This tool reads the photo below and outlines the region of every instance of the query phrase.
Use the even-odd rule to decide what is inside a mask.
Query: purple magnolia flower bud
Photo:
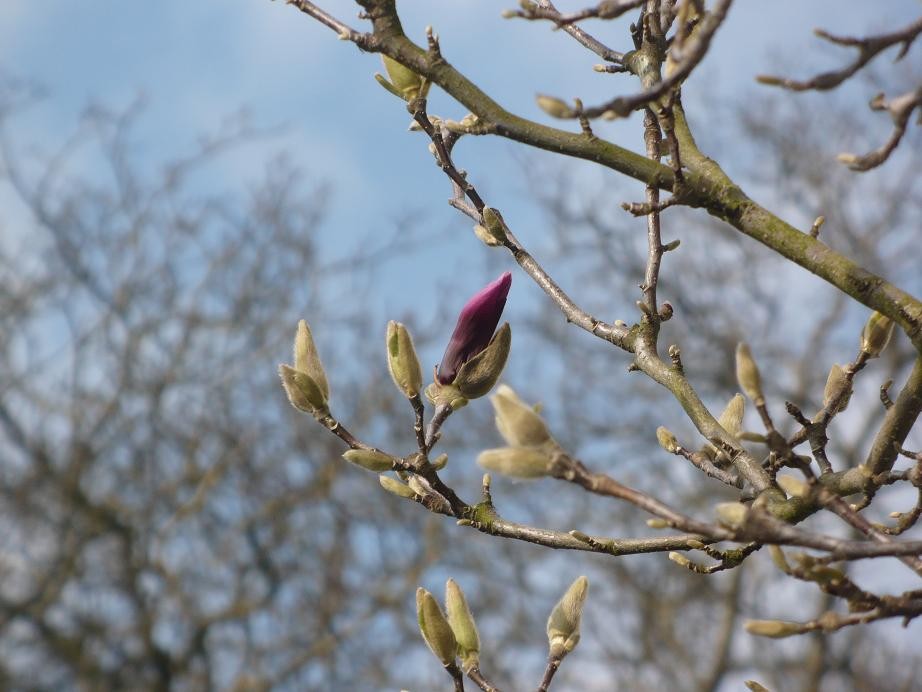
[[[462,365],[482,351],[489,344],[501,316],[511,284],[511,272],[505,272],[496,280],[490,283],[470,299],[462,310],[437,372],[437,381],[441,384],[448,384],[453,381]]]

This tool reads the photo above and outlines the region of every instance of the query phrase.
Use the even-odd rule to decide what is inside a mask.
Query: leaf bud
[[[383,475],[379,475],[379,482],[383,489],[402,498],[409,499],[416,499],[416,494],[408,485],[389,476]]]
[[[278,367],[282,383],[290,402],[295,408],[312,414],[316,416],[325,414],[327,410],[326,400],[320,388],[313,378],[306,373],[283,364]]]
[[[659,426],[656,431],[657,440],[663,449],[672,454],[677,454],[681,448],[674,434],[663,426]]]
[[[675,551],[670,551],[668,554],[668,559],[681,566],[686,568],[690,568],[693,563],[687,557],[680,553]]]
[[[869,359],[878,357],[888,344],[891,338],[895,324],[887,317],[880,313],[875,311],[869,318],[862,331],[860,343],[861,350],[868,354]]]
[[[422,378],[420,364],[416,354],[411,335],[403,324],[389,320],[386,334],[387,360],[389,372],[396,386],[406,397],[411,399],[418,395],[422,386]]]
[[[411,69],[391,58],[382,54],[382,62],[392,85],[396,89],[396,94],[408,102],[420,96],[425,98],[428,87],[426,80]]]
[[[773,638],[782,638],[803,633],[804,631],[803,627],[800,623],[775,620],[750,620],[745,623],[745,628],[750,634]]]
[[[479,658],[480,644],[478,631],[474,619],[461,589],[453,579],[448,579],[446,583],[446,591],[445,602],[447,619],[456,640],[458,652],[462,663],[462,669],[466,672],[479,665]]]
[[[573,650],[579,641],[580,633],[580,621],[589,586],[588,579],[584,576],[579,576],[570,586],[561,599],[552,610],[548,619],[546,628],[549,644],[549,657],[553,659],[561,659]]]
[[[417,612],[419,628],[426,643],[435,656],[445,665],[454,664],[457,645],[455,637],[449,624],[432,594],[420,587],[416,593]]]
[[[752,356],[749,346],[744,342],[739,342],[736,351],[736,372],[738,383],[743,391],[756,406],[762,405],[764,401],[759,370]]]
[[[375,450],[355,449],[350,449],[342,455],[344,459],[367,470],[379,473],[393,469],[393,459],[389,455]]]
[[[495,421],[498,430],[507,443],[514,447],[538,447],[551,439],[550,433],[541,417],[529,406],[523,402],[509,386],[502,384],[490,399],[496,414]]]
[[[839,364],[833,364],[828,375],[824,389],[823,400],[824,407],[829,406],[841,390],[846,392],[836,408],[835,414],[841,412],[847,408],[852,392],[851,386],[847,378],[845,370]]]
[[[665,529],[670,527],[670,523],[661,518],[651,518],[646,520],[647,526],[654,529]]]
[[[719,424],[726,430],[728,434],[734,437],[738,437],[742,428],[742,424],[745,408],[745,398],[740,394],[736,394],[729,402],[718,420]]]
[[[564,119],[576,117],[575,111],[564,101],[558,98],[546,95],[538,94],[536,98],[537,105],[547,114],[555,118]]]
[[[484,207],[482,214],[483,224],[490,235],[501,245],[506,240],[506,236],[503,219],[499,211],[490,207]]]
[[[485,450],[478,455],[477,462],[482,468],[508,476],[518,478],[537,478],[549,475],[550,471],[550,459],[540,451],[528,448],[521,448],[506,447],[495,449]]]

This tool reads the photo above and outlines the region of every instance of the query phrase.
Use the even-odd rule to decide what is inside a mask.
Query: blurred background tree
[[[375,289],[431,238],[413,214],[362,232],[347,257],[332,258],[320,246],[348,230],[323,231],[332,215],[322,162],[269,158],[257,183],[210,185],[236,150],[268,134],[241,117],[215,130],[170,163],[148,166],[135,130],[144,112],[89,108],[64,144],[47,149],[25,124],[36,108],[30,87],[7,79],[1,104],[4,233],[0,247],[0,437],[3,447],[0,667],[4,687],[15,689],[442,689],[447,681],[420,639],[411,604],[417,583],[437,587],[449,575],[463,586],[482,631],[484,668],[505,689],[533,688],[544,665],[544,619],[566,583],[585,572],[593,583],[580,647],[554,680],[557,689],[736,690],[751,676],[774,690],[919,690],[920,638],[889,623],[790,640],[755,640],[742,630],[742,618],[810,619],[832,606],[812,585],[791,584],[762,554],[727,574],[696,575],[657,555],[620,558],[565,554],[478,534],[382,492],[372,477],[341,461],[342,444],[289,408],[272,367],[286,358],[295,321],[310,318],[331,381],[336,412],[354,430],[394,450],[413,447],[412,413],[388,380],[384,362],[384,325],[389,318],[410,324],[422,354],[437,353],[465,294],[447,277],[436,278],[438,310],[419,309],[411,295],[385,312],[375,301]],[[659,289],[676,307],[668,338],[680,344],[702,395],[719,410],[736,389],[732,352],[740,339],[750,340],[766,378],[771,410],[780,423],[785,399],[816,410],[829,364],[851,359],[867,310],[803,273],[794,274],[769,251],[695,211],[669,210],[667,233],[683,237]],[[847,103],[807,107],[776,92],[728,103],[706,93],[698,96],[716,123],[703,131],[702,148],[755,188],[763,202],[809,223],[818,213],[827,216],[828,243],[914,294],[922,292],[915,260],[922,197],[918,175],[919,130],[911,128],[891,161],[872,178],[860,178],[834,163],[835,142],[873,141],[879,120]],[[666,392],[640,376],[623,373],[628,361],[574,329],[540,300],[511,301],[506,315],[518,332],[505,379],[528,401],[539,401],[557,439],[596,468],[703,515],[732,494],[654,445],[658,424],[691,441],[694,432]],[[646,257],[643,224],[617,208],[637,188],[528,155],[518,178],[524,200],[541,211],[533,249],[593,314],[623,314],[634,304]],[[560,529],[620,535],[652,534],[640,512],[546,480],[520,484],[497,478],[493,488],[503,516]],[[884,410],[876,402],[882,380],[904,381],[915,353],[906,339],[898,339],[870,369],[846,416],[834,423],[830,452],[843,468],[860,464]],[[445,429],[446,481],[473,495],[480,480],[472,461],[479,450],[499,444],[489,405],[479,401],[456,414]],[[916,587],[905,568],[890,559],[885,565],[854,563],[855,577],[885,591]],[[505,257],[477,255],[484,276],[507,266]],[[915,496],[886,494],[886,506],[912,507]]]

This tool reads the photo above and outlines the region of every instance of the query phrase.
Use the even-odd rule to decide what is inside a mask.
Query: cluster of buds
[[[508,322],[496,329],[502,313],[511,284],[511,274],[507,272],[485,287],[470,299],[462,309],[440,364],[436,370],[433,383],[426,388],[427,398],[436,406],[449,406],[455,410],[467,404],[468,400],[481,397],[488,393],[496,383],[505,365],[511,345],[511,331]]]
[[[460,657],[462,670],[466,673],[479,667],[480,641],[478,631],[471,612],[461,589],[453,579],[448,579],[446,584],[445,611],[444,615],[437,601],[431,593],[421,587],[417,589],[416,596],[417,615],[419,627],[424,640],[435,656],[447,667],[456,665],[456,659]]]
[[[485,469],[513,477],[522,478],[536,478],[549,475],[552,455],[559,449],[550,434],[545,423],[535,408],[524,403],[508,385],[501,385],[491,399],[496,415],[495,422],[498,430],[509,446],[482,451],[476,462]]]

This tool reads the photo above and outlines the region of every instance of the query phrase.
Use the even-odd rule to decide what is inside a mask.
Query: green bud
[[[342,455],[344,459],[367,470],[376,472],[378,473],[391,470],[393,466],[393,459],[388,455],[379,451],[360,449],[350,449]]]
[[[501,245],[502,243],[492,236],[486,227],[480,224],[476,224],[474,227],[474,233],[483,243],[489,247],[496,247]]]
[[[326,399],[319,386],[310,375],[283,364],[278,367],[282,383],[290,402],[295,408],[316,415],[324,415],[327,411]]]
[[[752,692],[770,692],[770,690],[756,681],[754,680],[746,680],[744,683],[748,689]]]
[[[546,476],[550,473],[550,459],[544,454],[534,449],[506,447],[495,449],[485,450],[478,455],[477,462],[482,468],[508,476],[519,478],[536,478]]]
[[[747,632],[754,635],[775,638],[782,638],[803,633],[804,631],[803,626],[799,623],[774,620],[749,620],[744,625]]]
[[[661,518],[651,518],[646,520],[647,526],[654,529],[665,529],[670,527],[670,523]]]
[[[448,461],[448,453],[442,453],[431,462],[433,468],[437,471],[442,470],[447,465]]]
[[[688,568],[694,563],[681,553],[674,551],[670,551],[668,554],[668,559],[679,565],[683,567]]]
[[[737,379],[741,389],[753,402],[757,407],[765,402],[761,387],[761,380],[759,370],[753,358],[748,344],[742,342],[738,344],[736,351],[736,371]]]
[[[740,502],[726,502],[715,505],[715,512],[719,523],[731,529],[736,529],[742,526],[748,512],[748,508]]]
[[[472,615],[462,591],[456,582],[452,579],[448,579],[446,583],[446,593],[445,600],[447,620],[455,637],[462,664],[462,669],[466,672],[479,665],[479,658],[480,644],[478,631]]]
[[[497,428],[507,443],[514,447],[537,447],[552,439],[542,418],[529,406],[522,401],[510,387],[504,384],[499,386],[496,392],[490,399],[496,413],[495,421]]]
[[[778,475],[776,478],[777,485],[782,488],[788,496],[799,497],[804,497],[808,492],[808,488],[806,484],[798,478],[788,475]]]
[[[305,320],[300,320],[297,329],[294,345],[294,369],[308,374],[320,388],[325,400],[329,400],[329,388],[326,376],[309,327]]]
[[[455,411],[467,405],[468,400],[454,384],[440,384],[437,380],[426,387],[425,393],[428,400],[435,406],[449,406]]]
[[[831,368],[824,389],[823,402],[824,407],[829,406],[834,398],[841,389],[847,389],[846,393],[837,407],[836,413],[844,411],[847,408],[852,392],[851,386],[848,382],[845,370],[839,364],[834,364]]]
[[[547,633],[549,644],[549,658],[561,659],[574,649],[578,642],[580,635],[579,631],[581,616],[589,586],[588,579],[584,576],[580,576],[570,586],[559,602],[555,606],[551,612],[547,622]]]
[[[745,409],[745,398],[740,394],[736,394],[730,401],[722,413],[718,421],[721,426],[733,437],[737,437],[741,431],[743,418]]]
[[[874,312],[870,317],[864,327],[861,335],[860,346],[862,351],[868,354],[868,357],[873,358],[878,357],[888,344],[890,340],[895,326],[892,320],[878,312]]]
[[[499,211],[490,207],[484,207],[482,214],[483,224],[489,234],[498,244],[502,244],[506,239],[504,224],[502,217]]]
[[[486,348],[461,366],[453,383],[461,393],[466,400],[482,397],[492,389],[501,374],[507,360],[511,344],[511,329],[508,323],[504,323],[495,333]]]
[[[389,321],[386,334],[387,356],[388,369],[397,388],[408,398],[412,398],[418,395],[422,386],[422,378],[420,365],[415,350],[411,336],[405,326],[399,322]]]
[[[406,484],[386,475],[379,475],[379,482],[383,489],[402,498],[409,499],[416,499],[416,493]]]
[[[416,599],[418,622],[420,630],[425,641],[435,656],[445,665],[452,664],[455,660],[455,655],[457,644],[455,637],[449,624],[432,594],[422,588],[417,588]]]
[[[656,431],[657,440],[663,449],[672,454],[677,454],[680,448],[680,446],[674,434],[663,426],[659,426]]]
[[[390,91],[408,102],[420,96],[425,98],[429,83],[422,77],[409,68],[387,56],[382,54],[382,62],[390,80],[388,84],[381,75],[376,75],[377,81]]]
[[[564,101],[555,97],[539,94],[536,98],[537,105],[546,113],[552,117],[561,119],[572,118],[576,116],[575,111]]]

